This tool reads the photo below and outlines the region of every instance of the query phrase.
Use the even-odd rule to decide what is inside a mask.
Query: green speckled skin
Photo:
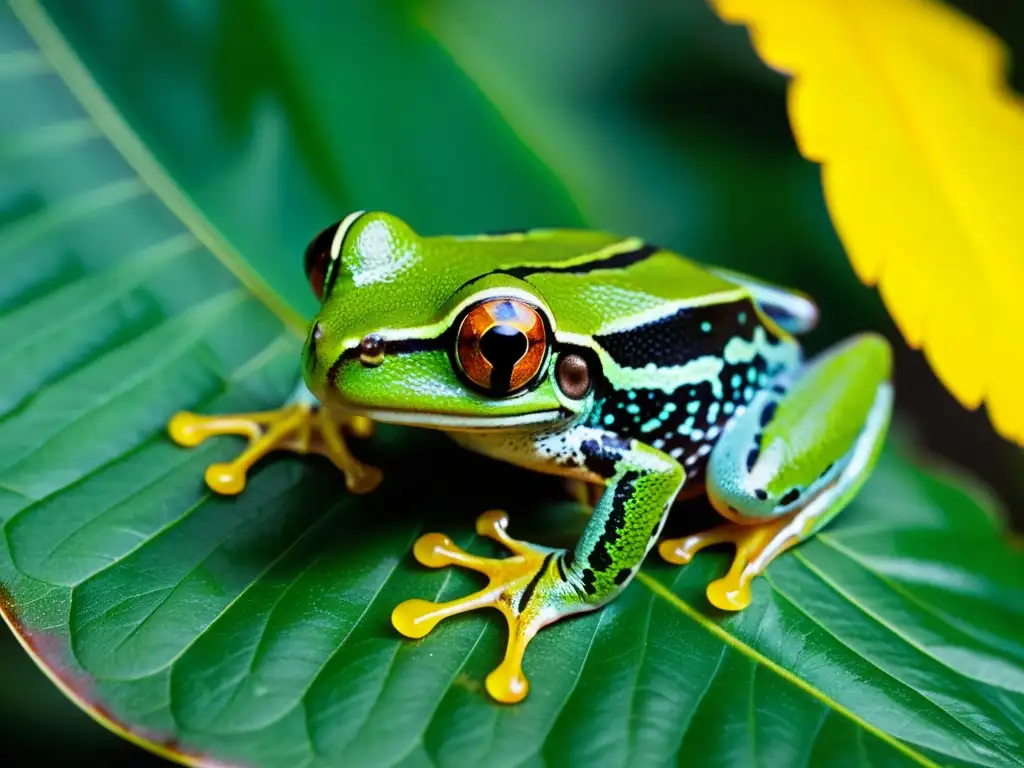
[[[885,434],[891,408],[890,351],[883,338],[865,334],[805,363],[794,335],[813,327],[817,311],[807,298],[735,273],[708,268],[634,238],[585,231],[545,230],[476,237],[421,237],[393,215],[364,212],[327,231],[332,251],[323,304],[307,340],[302,367],[307,385],[322,404],[379,420],[442,429],[468,448],[540,471],[576,477],[605,487],[575,550],[563,552],[526,588],[524,601],[541,606],[542,624],[604,604],[624,588],[657,539],[668,512],[681,490],[704,487],[717,510],[730,519],[747,522],[807,511],[802,536],[831,520],[867,477]],[[453,361],[456,321],[483,299],[508,297],[534,306],[547,323],[548,351],[537,379],[525,390],[495,397],[467,385]],[[567,396],[554,372],[565,355],[578,355],[589,364],[590,386],[584,397]],[[359,344],[370,334],[383,339],[383,356],[371,366],[360,361]]]

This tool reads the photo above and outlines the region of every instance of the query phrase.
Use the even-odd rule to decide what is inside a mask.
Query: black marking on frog
[[[683,308],[670,315],[659,318],[636,328],[594,337],[595,341],[620,365],[628,368],[641,369],[651,363],[660,367],[684,364],[696,358],[709,355],[720,356],[728,342],[736,336],[739,328],[738,316],[744,312],[754,315],[753,305],[748,298],[716,305]]]
[[[760,455],[760,447],[753,447],[747,455],[746,465],[747,473],[752,472],[755,465]]]
[[[793,503],[799,499],[802,491],[798,488],[792,488],[779,500],[779,506],[787,506]]]
[[[605,571],[612,566],[613,559],[609,547],[614,545],[621,534],[621,530],[625,527],[626,505],[633,496],[636,482],[640,478],[640,473],[634,470],[626,471],[615,486],[609,514],[603,531],[588,558],[589,565],[597,571]]]
[[[564,563],[564,561],[569,555],[569,553],[560,553],[555,559],[555,564],[558,571],[559,577],[562,582],[566,582],[567,580]]]
[[[473,284],[491,275],[502,274],[525,280],[536,274],[560,273],[565,274],[585,274],[596,270],[613,269],[623,269],[645,260],[661,249],[653,245],[642,245],[635,249],[617,254],[604,258],[598,258],[578,264],[566,266],[528,266],[505,269],[499,269],[471,278],[460,285],[454,293],[458,293]]]
[[[617,463],[629,449],[629,439],[622,439],[614,435],[608,434],[595,439],[582,441],[581,447],[584,457],[584,464],[587,469],[604,478],[610,478],[615,475]]]
[[[596,593],[596,588],[595,584],[596,578],[594,571],[588,568],[582,572],[582,582],[584,590],[588,595],[592,595]]]
[[[555,553],[551,553],[546,556],[538,570],[520,596],[517,607],[519,612],[522,612],[532,596],[537,584],[547,569],[554,554]]]

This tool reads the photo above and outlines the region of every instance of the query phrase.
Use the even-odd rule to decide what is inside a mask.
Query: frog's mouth
[[[439,413],[421,410],[412,410],[369,408],[355,408],[351,410],[376,422],[398,425],[453,431],[508,430],[554,424],[570,419],[573,415],[561,409],[556,409],[513,415],[486,416]]]

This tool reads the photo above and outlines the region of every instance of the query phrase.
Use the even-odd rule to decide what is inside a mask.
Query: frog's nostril
[[[384,340],[377,334],[369,334],[364,337],[359,346],[359,357],[360,361],[364,366],[373,367],[380,365],[383,360],[385,345]]]
[[[324,335],[323,326],[318,322],[314,324],[312,332],[312,340],[315,342],[320,341]]]

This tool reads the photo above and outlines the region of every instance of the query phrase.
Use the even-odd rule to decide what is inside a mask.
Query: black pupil
[[[498,324],[492,327],[482,336],[479,343],[480,351],[492,366],[491,381],[491,389],[496,392],[508,391],[514,367],[527,351],[529,343],[525,334],[515,326]]]

